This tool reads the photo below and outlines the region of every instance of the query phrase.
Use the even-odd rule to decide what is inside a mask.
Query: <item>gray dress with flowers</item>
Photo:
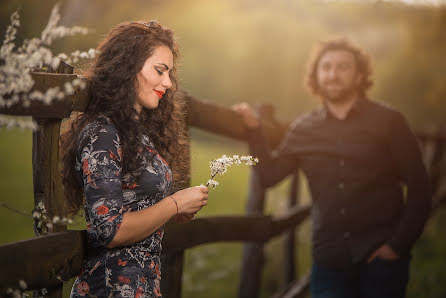
[[[163,229],[161,228],[143,240],[134,244],[109,249],[105,247],[110,243],[120,226],[124,213],[137,211],[151,206],[169,194],[171,182],[171,172],[167,164],[154,148],[148,137],[144,136],[141,141],[141,149],[136,155],[123,158],[137,158],[139,166],[137,170],[128,174],[122,173],[122,158],[119,136],[115,127],[104,117],[98,117],[98,120],[87,125],[82,131],[78,140],[78,152],[76,166],[86,196],[85,216],[87,224],[88,244],[86,258],[83,263],[82,271],[74,283],[70,297],[160,297],[160,281],[161,277],[160,266],[161,241],[163,236]]]

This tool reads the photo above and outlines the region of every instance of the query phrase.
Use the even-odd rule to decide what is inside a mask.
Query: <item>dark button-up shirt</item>
[[[409,254],[412,246],[421,233],[429,212],[431,195],[427,174],[422,162],[420,150],[415,137],[401,113],[387,106],[363,98],[357,102],[343,121],[333,116],[325,106],[295,119],[278,149],[271,157],[266,139],[262,136],[261,129],[251,132],[250,143],[251,154],[261,159],[257,167],[262,185],[270,187],[298,168],[302,169],[308,180],[313,202],[312,212],[313,222],[313,258],[316,263],[337,266],[363,261],[371,252],[382,244],[387,243],[401,256]]]

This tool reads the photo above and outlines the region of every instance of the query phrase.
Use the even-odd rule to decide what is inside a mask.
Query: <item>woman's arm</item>
[[[206,187],[192,187],[177,192],[173,195],[165,198],[151,206],[142,210],[134,212],[128,212],[124,214],[121,225],[113,239],[107,246],[110,248],[118,246],[126,245],[141,241],[149,236],[177,214],[194,214],[207,204],[208,190]],[[178,213],[177,212],[178,205]]]
[[[208,189],[204,187],[193,187],[178,192],[143,210],[132,212],[123,212],[123,197],[121,175],[122,168],[121,163],[121,152],[118,135],[113,125],[98,125],[87,129],[87,133],[81,135],[79,147],[78,170],[82,169],[85,195],[86,199],[86,208],[89,239],[95,247],[113,247],[135,243],[144,239],[153,233],[177,213],[197,213],[201,207],[207,204]]]

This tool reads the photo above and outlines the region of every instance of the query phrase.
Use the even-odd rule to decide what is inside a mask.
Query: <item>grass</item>
[[[196,247],[186,251],[183,278],[183,297],[236,297],[238,286],[242,243],[214,243]],[[32,174],[31,157],[32,132],[26,131],[0,129],[0,200],[17,209],[31,213],[33,206]],[[446,226],[446,209],[442,208],[433,214],[422,237],[417,243],[413,252],[413,260],[411,266],[411,280],[408,290],[408,298],[423,297],[441,298],[446,296],[446,286],[443,282],[442,272],[446,262],[446,240],[444,227]],[[221,183],[216,189],[211,191],[208,205],[200,212],[198,216],[244,215],[248,187],[249,169],[245,166],[230,168],[227,174],[215,178]],[[209,178],[209,161],[222,155],[247,154],[246,145],[225,138],[212,136],[200,131],[193,131],[191,147],[192,157],[192,185],[204,184]],[[282,254],[282,237],[276,237],[265,246],[265,264],[262,279],[261,297],[269,297],[281,287]],[[32,218],[16,214],[4,208],[0,208],[0,223],[2,227],[0,235],[0,244],[34,237]],[[300,273],[306,273],[311,263],[310,250],[310,222],[305,222],[298,234],[298,254],[295,260],[299,262]],[[265,208],[267,214],[277,214],[284,210],[289,183],[285,181],[273,189],[269,190]],[[308,200],[308,193],[304,182],[303,195],[304,200]],[[70,282],[65,287],[64,298],[69,296]],[[77,227],[82,227],[82,222]]]

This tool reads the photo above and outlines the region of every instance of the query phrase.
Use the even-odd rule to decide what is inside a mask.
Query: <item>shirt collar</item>
[[[365,110],[369,100],[367,97],[360,97],[354,104],[347,114],[347,115],[346,119],[350,118],[353,115],[359,113],[364,110]],[[329,118],[335,118],[330,111],[326,104],[322,104],[320,108],[319,107],[318,115],[319,115],[321,119],[325,120]]]

